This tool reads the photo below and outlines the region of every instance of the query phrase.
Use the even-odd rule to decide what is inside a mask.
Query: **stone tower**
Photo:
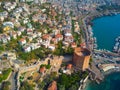
[[[89,64],[91,53],[87,48],[85,48],[77,47],[76,49],[75,47],[73,59],[73,64],[79,69],[84,71],[85,70],[88,68],[89,68]]]

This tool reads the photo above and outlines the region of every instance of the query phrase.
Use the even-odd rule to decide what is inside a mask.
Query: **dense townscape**
[[[100,11],[103,11],[105,15],[111,14],[112,11],[119,12],[119,1],[115,0],[0,0],[0,59],[0,90],[76,90],[80,90],[84,89],[84,84],[90,75],[94,76],[95,72],[99,69],[104,71],[107,65],[100,65],[100,63],[96,62],[94,66],[92,60],[98,57],[107,58],[115,58],[117,63],[117,58],[118,53],[112,54],[108,51],[104,52],[105,51],[97,51],[95,47],[95,39],[92,35],[92,33],[90,29],[92,24],[90,21],[95,17],[101,15]],[[98,68],[94,71],[95,67],[92,72],[91,70],[96,65],[99,65]],[[108,8],[107,10],[104,8]],[[92,50],[95,49],[96,51]],[[89,66],[90,63],[90,68]]]

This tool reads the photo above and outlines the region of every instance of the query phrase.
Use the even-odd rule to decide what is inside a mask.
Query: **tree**
[[[4,79],[5,81],[11,72],[13,70],[10,68],[3,70],[3,74],[1,75],[0,76],[0,84]]]
[[[65,85],[58,85],[58,90],[65,90]]]
[[[67,50],[67,52],[65,53],[72,54],[73,54],[74,50],[72,47],[68,47]]]
[[[70,75],[65,74],[63,73],[59,76],[58,83],[58,87],[61,88],[60,85],[64,85],[65,86],[65,90],[69,90],[67,89],[72,90],[77,90],[79,88],[79,84],[80,80],[85,78],[88,74],[88,72],[76,72],[78,73],[73,73]]]
[[[12,84],[8,81],[5,82],[4,83],[3,81],[1,90],[10,90],[9,85]]]
[[[29,80],[32,80],[33,78],[33,76],[28,77]]]
[[[76,83],[71,85],[71,87],[67,90],[78,90],[79,85],[76,81]]]
[[[34,90],[33,85],[30,84],[26,81],[22,82],[21,85],[20,90]]]
[[[73,85],[67,90],[77,90],[77,87],[74,85]]]
[[[66,51],[62,48],[63,44],[62,46],[62,41],[59,41],[58,44],[58,46],[54,52],[55,55],[63,55],[65,52]]]

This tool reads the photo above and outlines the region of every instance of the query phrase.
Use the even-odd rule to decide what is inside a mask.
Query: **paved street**
[[[16,90],[16,72],[12,72],[11,76],[10,76],[9,80],[11,83],[11,90]]]

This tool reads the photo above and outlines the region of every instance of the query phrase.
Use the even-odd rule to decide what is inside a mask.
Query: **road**
[[[17,83],[16,78],[16,72],[12,72],[11,76],[10,76],[9,80],[11,83],[11,89],[9,90],[16,90],[16,81]]]

